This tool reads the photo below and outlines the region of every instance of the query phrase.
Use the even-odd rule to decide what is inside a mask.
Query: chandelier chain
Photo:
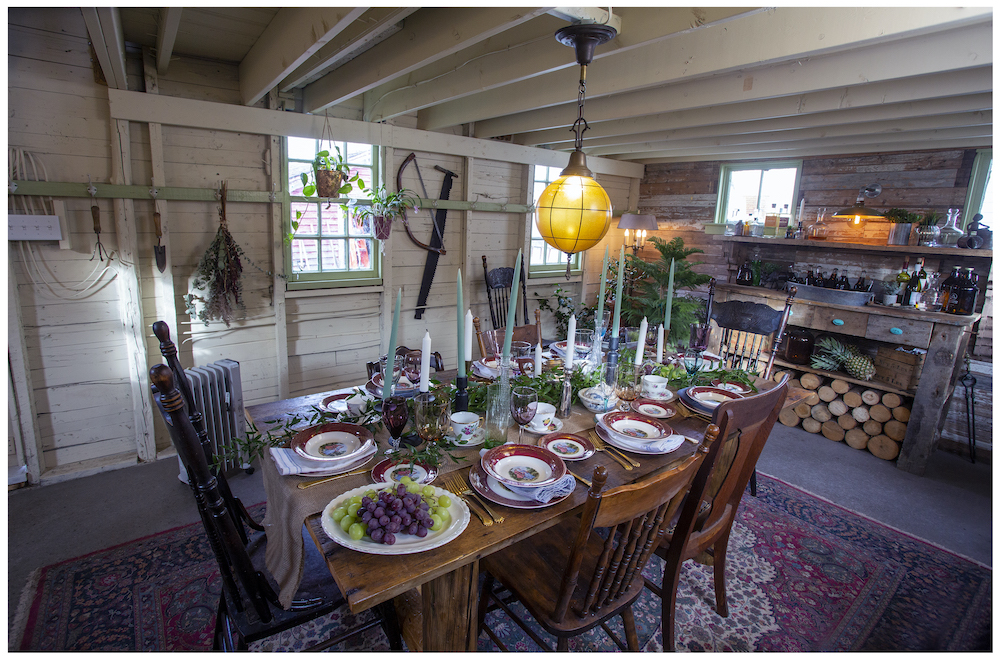
[[[574,145],[576,150],[582,150],[582,136],[585,131],[589,129],[589,125],[584,116],[584,108],[586,93],[586,83],[585,79],[581,79],[579,84],[578,97],[578,116],[571,129],[575,134],[575,141]]]

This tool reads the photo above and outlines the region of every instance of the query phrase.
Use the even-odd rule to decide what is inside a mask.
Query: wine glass
[[[403,356],[397,355],[394,356],[393,364],[390,375],[388,366],[389,362],[388,354],[380,356],[380,372],[382,376],[382,387],[384,392],[388,384],[388,396],[394,396],[403,368],[404,360]]]
[[[709,324],[697,322],[691,325],[690,332],[690,348],[695,351],[703,351],[707,349],[708,342]]]
[[[591,351],[594,341],[594,330],[585,329],[583,330],[576,330],[574,340],[575,351],[574,360],[585,358]]]
[[[398,396],[392,396],[383,402],[382,420],[390,435],[390,448],[384,452],[388,454],[398,450],[400,445],[400,438],[408,420],[408,412],[407,401],[404,397]]]
[[[435,442],[441,439],[445,434],[450,425],[449,412],[450,405],[448,399],[429,392],[423,392],[414,397],[415,409],[415,423],[418,436],[426,442]]]
[[[694,384],[694,377],[700,370],[703,364],[703,357],[701,351],[690,348],[683,353],[683,364],[689,378],[689,384]]]
[[[619,399],[621,410],[629,410],[632,401],[638,398],[639,392],[638,380],[642,372],[641,368],[633,363],[619,363],[617,367],[618,370],[615,391]]]
[[[534,418],[537,406],[537,391],[531,387],[516,387],[512,389],[510,406],[512,416],[519,426],[518,444],[521,444],[524,427]]]
[[[404,357],[403,369],[403,373],[410,382],[411,386],[415,387],[419,384],[421,361],[421,350],[411,350],[406,353]]]

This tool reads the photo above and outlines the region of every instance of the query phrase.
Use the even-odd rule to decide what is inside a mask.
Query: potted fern
[[[895,279],[895,277],[883,279],[882,286],[883,305],[894,305],[897,301],[898,294],[902,287],[902,284]]]
[[[370,204],[354,206],[354,218],[360,222],[369,221],[373,222],[375,237],[380,240],[385,240],[389,237],[392,219],[403,215],[407,209],[418,209],[419,199],[410,191],[404,188],[390,194],[382,184],[368,189],[367,193]],[[342,209],[347,214],[349,208],[343,204]],[[364,187],[362,182],[360,186],[363,191]]]

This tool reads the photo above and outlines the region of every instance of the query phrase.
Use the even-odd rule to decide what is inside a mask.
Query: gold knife
[[[609,446],[605,444],[601,438],[597,435],[595,431],[591,431],[591,438],[596,449],[605,453],[614,460],[623,468],[628,471],[634,470],[633,465],[617,454],[612,452]]]
[[[578,481],[587,488],[591,488],[592,485],[590,481],[580,476],[571,470],[566,470]]]
[[[363,467],[344,473],[327,477],[313,481],[305,482],[301,482],[296,486],[300,489],[304,489],[344,477],[361,474],[368,472],[368,467]]]

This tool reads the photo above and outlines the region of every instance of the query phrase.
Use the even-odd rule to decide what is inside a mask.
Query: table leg
[[[476,651],[479,568],[477,560],[422,585],[423,651]]]

